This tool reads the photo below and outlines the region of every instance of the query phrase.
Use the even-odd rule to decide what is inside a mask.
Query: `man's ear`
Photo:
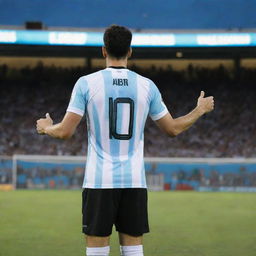
[[[127,57],[130,58],[132,54],[132,48],[130,46]]]
[[[107,53],[106,48],[105,46],[102,46],[102,54],[105,59],[107,57]]]

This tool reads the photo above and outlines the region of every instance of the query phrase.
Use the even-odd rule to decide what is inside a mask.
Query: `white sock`
[[[121,255],[124,256],[141,256],[145,255],[143,253],[143,246],[141,245],[137,245],[135,246],[120,246]]]
[[[89,256],[108,256],[110,251],[110,246],[105,246],[107,247],[87,247],[86,250],[86,255]]]

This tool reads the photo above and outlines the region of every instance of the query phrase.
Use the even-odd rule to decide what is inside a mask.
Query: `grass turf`
[[[149,214],[151,233],[145,235],[144,242],[145,256],[239,256],[243,255],[250,256],[256,256],[256,195],[248,193],[209,193],[187,192],[149,192]],[[85,247],[81,230],[81,193],[77,191],[31,191],[22,190],[9,192],[0,192],[0,256],[80,256],[85,255]],[[119,256],[119,247],[117,241],[117,235],[113,228],[113,235],[111,239],[111,256]]]

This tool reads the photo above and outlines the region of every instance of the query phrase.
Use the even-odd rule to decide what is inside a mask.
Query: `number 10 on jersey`
[[[116,98],[114,101],[113,98],[109,98],[109,138],[112,139],[114,138],[120,140],[128,140],[132,138],[133,133],[134,113],[134,102],[131,98],[127,98],[126,97],[122,98]],[[118,114],[117,116],[118,111],[118,107],[121,107],[121,104],[129,104],[130,113],[129,118],[128,132],[127,134],[122,134],[117,132],[117,121],[122,122],[122,120],[117,120],[118,118]],[[123,115],[122,115],[121,119],[126,118],[128,118],[127,116]]]

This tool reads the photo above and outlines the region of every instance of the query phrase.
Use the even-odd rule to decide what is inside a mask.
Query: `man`
[[[66,139],[71,137],[85,112],[86,114],[88,133],[88,152],[83,187],[83,233],[85,233],[87,247],[86,252],[87,256],[100,255],[105,256],[109,255],[109,240],[114,223],[119,236],[121,255],[128,256],[143,256],[142,237],[144,233],[149,232],[147,208],[147,195],[143,157],[143,136],[145,122],[148,114],[164,132],[171,136],[175,136],[189,128],[202,115],[213,110],[214,102],[212,97],[204,98],[204,91],[199,97],[195,109],[188,114],[179,118],[173,119],[162,100],[160,92],[152,81],[127,69],[127,60],[133,52],[130,47],[132,36],[131,32],[125,27],[113,25],[105,30],[104,37],[104,46],[101,51],[106,59],[107,68],[80,78],[75,85],[67,111],[62,121],[55,125],[47,112],[46,117],[37,121],[37,130],[39,134],[45,134],[57,138]]]

